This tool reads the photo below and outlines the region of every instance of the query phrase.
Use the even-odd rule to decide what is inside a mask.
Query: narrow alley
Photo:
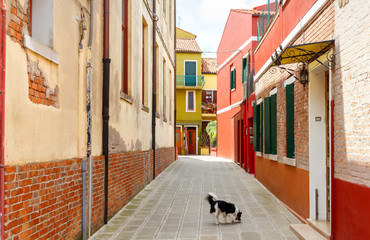
[[[207,156],[188,156],[181,157],[171,165],[134,198],[104,226],[90,238],[95,240],[114,239],[198,239],[205,240],[228,239],[232,240],[243,239],[253,240],[298,239],[289,228],[289,224],[300,222],[288,209],[253,177],[240,168],[233,162],[225,159]],[[220,218],[221,225],[215,225],[212,216],[209,212],[210,207],[204,196],[209,192],[213,192],[221,199],[235,203],[243,213],[241,223],[229,224],[224,224],[221,216]]]

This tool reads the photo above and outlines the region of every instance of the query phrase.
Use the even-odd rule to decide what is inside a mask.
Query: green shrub
[[[209,136],[212,143],[213,148],[214,147],[216,146],[217,134],[217,121],[212,121],[209,123],[208,124],[206,128],[206,131]]]

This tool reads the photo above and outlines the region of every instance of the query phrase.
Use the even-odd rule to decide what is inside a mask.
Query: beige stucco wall
[[[74,16],[80,16],[80,8],[74,0],[67,4],[61,1],[54,1],[55,6],[54,15],[54,41],[53,50],[59,55],[60,63],[56,64],[16,43],[7,35],[6,81],[5,144],[5,161],[7,165],[46,161],[79,157],[83,157],[86,152],[85,148],[86,108],[79,109],[84,102],[86,90],[82,91],[79,87],[78,45],[79,41],[79,25]],[[59,89],[59,95],[57,99],[59,107],[48,106],[31,102],[28,96],[28,82],[27,65],[38,66],[44,74],[49,85],[53,90],[57,85]],[[97,155],[101,154],[101,101],[94,101],[93,110],[94,119],[93,126],[93,154]],[[101,51],[95,51],[93,56],[94,62],[94,84],[93,99],[100,98],[101,64]],[[102,22],[98,21],[102,13],[101,6],[95,6],[95,28],[94,47],[97,48],[100,43],[97,41],[102,32]],[[87,36],[83,42],[85,47],[82,54],[85,60],[87,48]],[[83,61],[82,72],[86,70],[86,60]],[[22,6],[27,7],[29,2],[23,1]],[[87,1],[80,1],[88,8]],[[80,79],[84,87],[86,79]],[[7,6],[10,10],[10,2],[6,1]],[[27,34],[26,28],[22,33]]]
[[[84,47],[80,55],[78,50],[80,34],[79,23],[75,18],[81,15],[81,8],[76,1],[68,0],[68,4],[64,1],[54,1],[54,42],[53,49],[59,56],[60,62],[56,64],[14,42],[7,34],[6,82],[5,143],[5,164],[9,165],[60,160],[86,156],[86,86],[87,44],[89,29],[85,31]],[[129,68],[130,94],[133,99],[133,104],[129,103],[120,97],[122,69],[122,32],[121,24],[122,14],[120,1],[111,1],[110,30],[110,56],[111,60],[110,77],[110,153],[121,151],[146,150],[151,149],[152,67],[152,22],[143,1],[130,1],[130,19]],[[93,64],[92,120],[92,154],[96,156],[102,154],[102,100],[103,68],[102,64],[103,52],[103,6],[95,1],[94,10]],[[41,69],[51,89],[59,88],[58,102],[57,107],[32,103],[28,96],[29,86],[27,72],[27,65],[37,66]],[[170,98],[173,102],[173,85],[168,81],[173,80],[174,68],[164,48],[161,39],[157,37],[161,59],[165,58],[167,63],[167,75],[171,71],[172,77],[167,76],[167,122],[163,121],[163,109],[159,109],[160,116],[157,120],[157,147],[173,147],[173,122],[169,120]],[[148,60],[148,101],[149,113],[141,109],[141,29],[143,16],[148,24],[148,41],[149,45]],[[174,33],[165,23],[159,12],[159,23],[161,33],[169,51],[173,56],[173,37],[167,36]],[[159,85],[160,105],[162,108],[162,61],[159,61]],[[89,11],[90,0],[78,1]],[[89,12],[85,12],[86,20],[89,27]],[[6,1],[8,12],[12,1]],[[22,6],[28,7],[28,1],[24,0]],[[22,33],[27,34],[26,26]],[[8,16],[7,26],[10,20]],[[174,107],[172,102],[172,112]]]
[[[145,150],[151,149],[152,138],[152,82],[153,60],[152,55],[153,49],[152,45],[153,41],[153,27],[150,15],[142,1],[129,1],[129,26],[131,39],[129,41],[129,96],[132,97],[132,103],[121,98],[122,70],[122,31],[121,18],[122,1],[116,1],[111,3],[111,29],[110,36],[111,52],[111,85],[110,92],[111,96],[110,101],[110,152]],[[173,101],[173,84],[169,83],[174,80],[174,68],[166,51],[164,45],[170,52],[173,61],[173,37],[168,36],[175,31],[169,29],[168,20],[163,18],[162,6],[160,4],[157,8],[159,17],[158,25],[166,45],[163,44],[157,33],[156,41],[158,45],[159,57],[157,55],[159,84],[158,88],[159,102],[157,112],[161,115],[156,120],[156,147],[158,148],[174,146],[173,139],[174,129],[169,117],[170,111],[170,100]],[[145,72],[148,80],[147,90],[148,104],[149,112],[142,110],[142,29],[143,17],[148,25],[148,43],[146,46],[148,50],[147,68]],[[163,57],[166,61],[166,90],[167,102],[166,113],[167,121],[164,121],[163,106]],[[172,74],[170,79],[169,70]]]

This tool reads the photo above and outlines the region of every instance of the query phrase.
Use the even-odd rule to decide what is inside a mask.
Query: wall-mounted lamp
[[[309,81],[309,74],[307,69],[306,68],[306,63],[305,65],[304,63],[303,68],[300,73],[299,83],[300,82],[305,88],[306,83],[307,85]]]

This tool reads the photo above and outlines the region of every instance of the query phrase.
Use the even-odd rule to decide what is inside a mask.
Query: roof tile
[[[176,41],[176,51],[181,52],[197,52],[201,53],[201,50],[195,39],[191,39],[177,38]]]
[[[207,74],[215,74],[217,71],[217,59],[215,58],[202,58],[202,73]]]

